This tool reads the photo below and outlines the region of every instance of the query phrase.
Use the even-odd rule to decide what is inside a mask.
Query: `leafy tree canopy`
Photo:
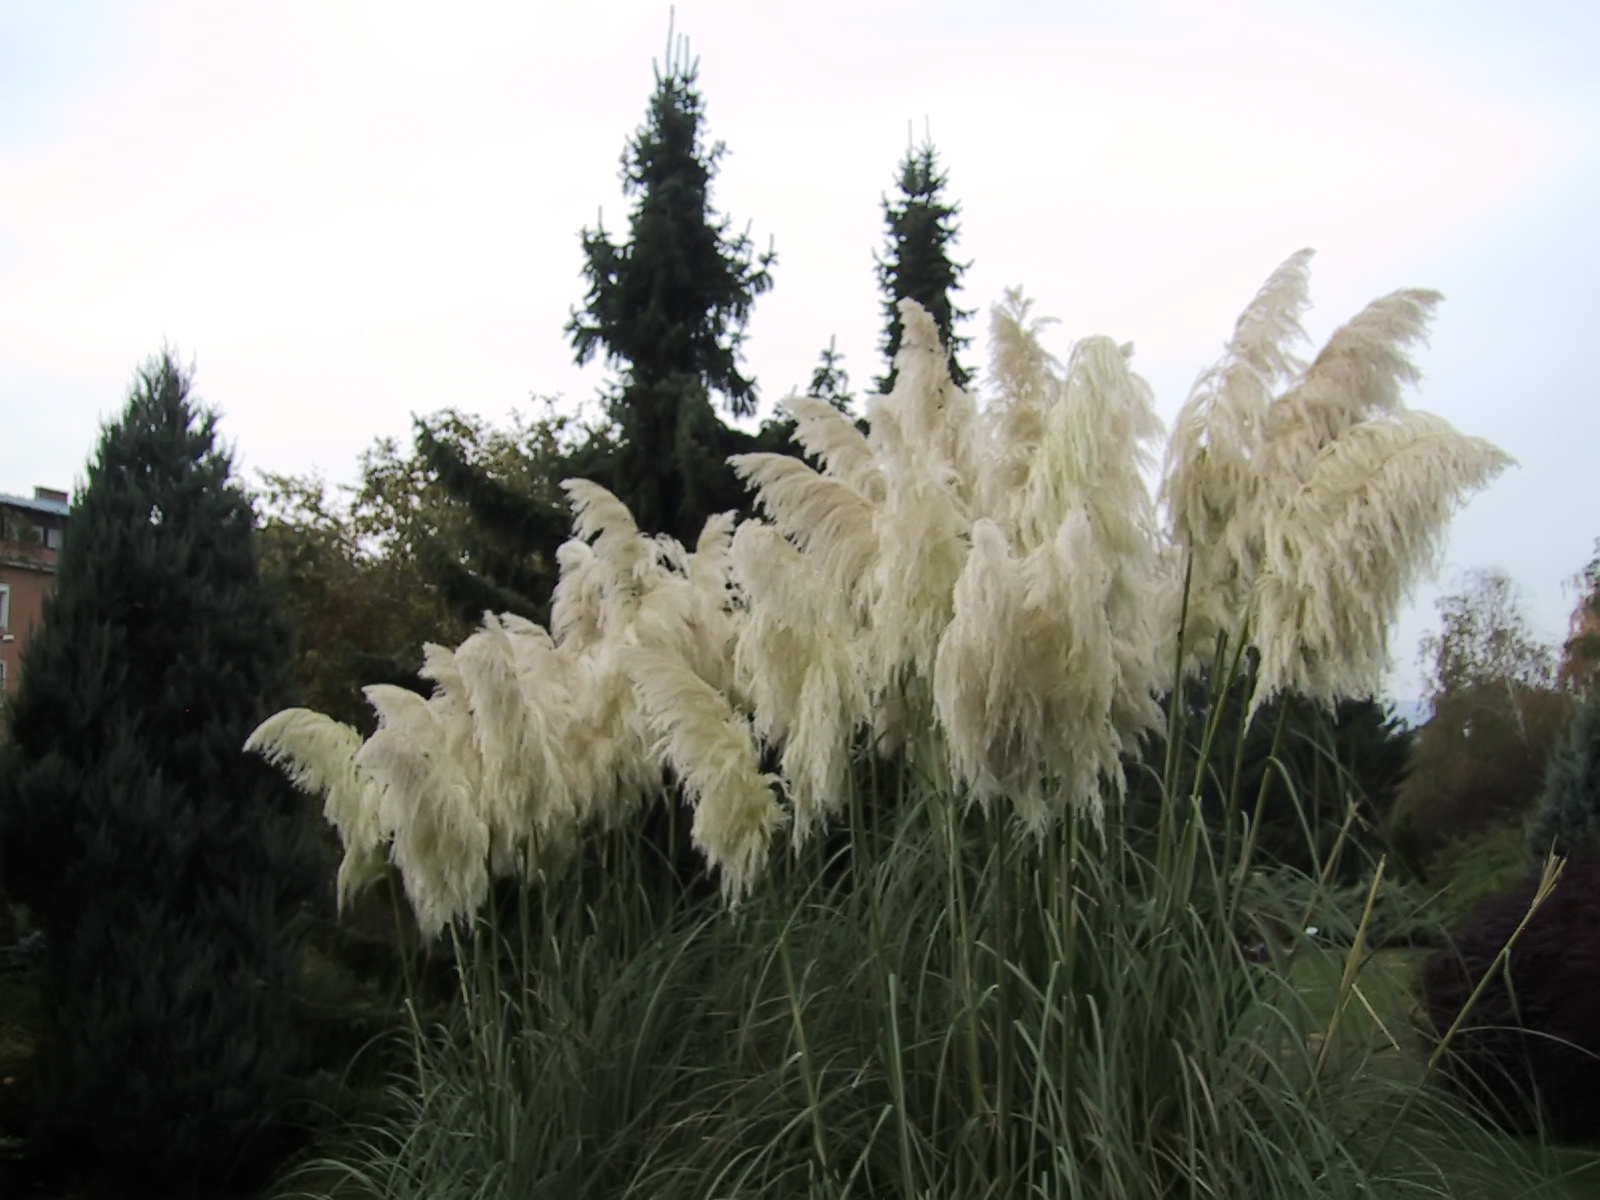
[[[1452,839],[1469,835],[1493,823],[1524,816],[1541,792],[1547,758],[1571,712],[1571,698],[1556,687],[1554,651],[1531,632],[1513,581],[1501,570],[1485,570],[1470,574],[1462,590],[1439,599],[1440,630],[1423,640],[1421,654],[1432,717],[1418,732],[1410,770],[1397,800],[1395,836],[1418,862]]]

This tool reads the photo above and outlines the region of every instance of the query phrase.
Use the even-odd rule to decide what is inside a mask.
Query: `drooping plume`
[[[1256,586],[1257,642],[1263,654],[1256,703],[1280,691],[1293,691],[1330,704],[1342,697],[1374,694],[1387,666],[1387,636],[1408,590],[1434,563],[1447,521],[1468,493],[1483,487],[1513,460],[1486,441],[1463,436],[1440,417],[1407,411],[1356,424],[1317,455],[1306,481],[1268,525],[1266,566]]]
[[[724,897],[735,901],[746,895],[758,877],[772,838],[785,819],[770,788],[775,779],[761,773],[756,749],[747,721],[733,711],[725,696],[670,656],[638,647],[623,651],[625,665],[650,728],[657,737],[657,751],[675,773],[694,807],[692,838],[718,875]]]
[[[354,761],[363,741],[358,731],[325,715],[305,708],[291,708],[272,715],[252,732],[244,747],[282,769],[295,785],[307,793],[325,797],[324,816],[338,831],[345,853],[338,872],[337,897],[341,909],[364,888],[382,875],[386,859],[381,848],[386,840],[380,818],[375,780]]]

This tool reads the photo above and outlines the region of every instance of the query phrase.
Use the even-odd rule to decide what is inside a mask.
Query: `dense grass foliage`
[[[1344,904],[1315,874],[1251,871],[1251,848],[1198,820],[1187,792],[1172,788],[1155,827],[1071,819],[1034,840],[999,810],[965,810],[947,782],[923,770],[910,762],[864,764],[844,830],[772,865],[766,886],[734,913],[674,903],[639,861],[641,844],[620,831],[596,843],[563,876],[501,898],[487,919],[457,942],[461,1003],[444,1025],[412,1029],[412,1072],[396,1082],[394,1110],[300,1177],[340,1183],[335,1194],[395,1197],[683,1196],[1117,1197],[1539,1194],[1537,1172],[1482,1132],[1458,1105],[1420,1086],[1409,1029],[1371,1013],[1370,906]],[[1296,792],[1280,788],[1267,802],[1293,806]],[[1302,965],[1329,977],[1308,989]]]

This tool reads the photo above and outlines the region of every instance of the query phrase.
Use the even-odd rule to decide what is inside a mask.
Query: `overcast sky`
[[[778,254],[775,289],[757,303],[745,350],[766,408],[808,377],[820,348],[835,336],[858,392],[881,368],[873,255],[884,235],[880,205],[912,128],[931,130],[959,204],[970,333],[982,347],[987,306],[1018,283],[1060,321],[1053,349],[1093,332],[1129,340],[1169,419],[1266,274],[1296,248],[1316,247],[1309,326],[1319,339],[1372,298],[1407,285],[1445,292],[1415,403],[1505,447],[1520,462],[1457,517],[1440,586],[1475,566],[1503,565],[1521,584],[1538,632],[1558,640],[1600,527],[1600,411],[1592,362],[1600,328],[1600,4],[1575,2],[1189,0],[1081,3],[681,0],[675,21],[699,58],[711,136],[728,144],[713,202]],[[0,0],[0,493],[74,484],[138,363],[166,344],[197,367],[196,391],[220,408],[241,468],[353,478],[357,454],[380,435],[408,438],[411,414],[458,406],[500,421],[537,394],[589,400],[605,374],[575,367],[561,328],[581,296],[579,230],[602,214],[610,231],[626,228],[618,158],[643,113],[666,38],[667,4],[612,0],[597,4],[166,0]],[[1396,632],[1394,695],[1417,694],[1416,640],[1430,622],[1436,587],[1420,593]]]

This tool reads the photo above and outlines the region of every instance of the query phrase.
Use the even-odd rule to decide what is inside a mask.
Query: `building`
[[[41,619],[44,598],[52,589],[69,513],[68,492],[35,487],[33,499],[0,494],[0,696],[10,695],[17,688],[22,647]]]

